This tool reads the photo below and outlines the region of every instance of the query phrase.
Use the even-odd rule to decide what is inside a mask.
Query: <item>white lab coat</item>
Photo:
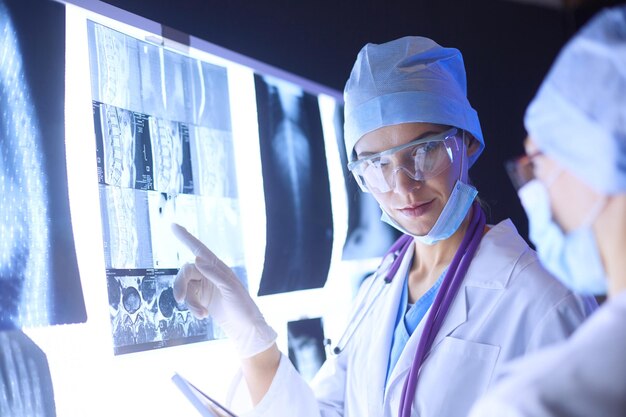
[[[472,409],[471,417],[626,417],[626,291],[608,301],[589,318],[568,340],[510,363],[492,388]]]
[[[412,416],[429,417],[465,417],[474,401],[489,388],[493,376],[507,361],[549,344],[566,339],[588,315],[589,309],[584,300],[574,295],[546,272],[540,265],[535,254],[519,235],[511,222],[507,220],[493,227],[483,238],[466,276],[423,365],[412,409]],[[284,355],[268,392],[257,406],[245,416],[352,417],[389,417],[397,415],[403,383],[409,371],[425,321],[421,322],[407,343],[385,387],[385,382],[391,342],[405,275],[415,250],[411,246],[393,282],[385,285],[383,280],[375,284],[386,287],[377,299],[345,348],[340,354],[327,360],[312,383],[312,388],[307,385]],[[365,281],[354,305],[359,303],[370,283]],[[368,292],[372,296],[378,292],[374,289]]]

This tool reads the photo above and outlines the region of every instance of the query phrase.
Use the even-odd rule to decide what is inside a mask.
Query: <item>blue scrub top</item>
[[[447,270],[447,267],[430,289],[414,304],[408,304],[408,269],[404,280],[404,284],[398,312],[396,320],[396,324],[391,347],[386,379],[387,382],[403,350],[411,335],[415,330],[433,303]]]

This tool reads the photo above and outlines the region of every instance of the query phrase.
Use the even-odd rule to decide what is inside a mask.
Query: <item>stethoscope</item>
[[[478,203],[474,201],[471,220],[466,233],[448,269],[428,314],[409,373],[404,383],[399,410],[398,417],[410,417],[412,405],[416,390],[419,371],[424,360],[441,326],[466,274],[472,259],[481,240],[486,222],[485,214]],[[384,257],[373,278],[360,305],[356,308],[348,327],[333,350],[335,354],[341,353],[366,315],[371,309],[378,297],[393,279],[413,239],[410,235],[402,235],[392,246]],[[375,285],[380,285],[374,297],[370,299],[369,295]],[[384,284],[380,284],[379,276],[384,276],[383,280]],[[365,304],[369,298],[369,303]]]
[[[386,285],[391,283],[398,270],[405,255],[413,240],[411,236],[404,234],[396,240],[384,256],[374,275],[374,276],[362,299],[361,303],[356,307],[347,327],[333,351],[336,355],[342,352],[364,318],[368,314],[375,302],[386,287]],[[374,286],[379,286],[378,290],[373,297],[369,297]],[[385,284],[380,284],[380,276]]]

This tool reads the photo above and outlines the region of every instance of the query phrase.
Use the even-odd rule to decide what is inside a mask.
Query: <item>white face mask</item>
[[[606,203],[605,199],[598,202],[582,225],[572,232],[565,234],[558,225],[552,219],[549,196],[546,186],[535,178],[519,189],[518,194],[529,221],[529,237],[535,246],[540,260],[544,266],[564,284],[575,292],[598,295],[606,294],[607,290],[606,276],[592,228],[593,223]]]

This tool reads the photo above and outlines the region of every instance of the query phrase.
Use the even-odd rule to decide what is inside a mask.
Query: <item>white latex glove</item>
[[[183,244],[189,248],[196,257],[195,262],[186,264],[180,269],[175,279],[173,287],[173,293],[177,302],[185,302],[192,313],[199,318],[212,317],[234,343],[241,358],[248,358],[266,350],[275,342],[277,334],[266,322],[263,316],[245,288],[230,268],[225,264],[201,242],[183,227],[175,223],[171,225],[174,234]]]

